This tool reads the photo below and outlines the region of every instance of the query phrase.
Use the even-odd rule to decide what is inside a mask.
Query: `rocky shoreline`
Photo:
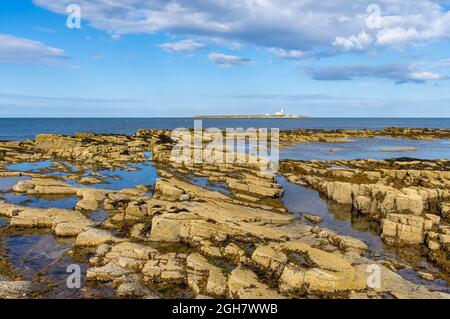
[[[52,286],[38,276],[27,281],[21,278],[20,270],[9,262],[4,240],[25,232],[51,234],[55,239],[63,238],[69,242],[67,256],[86,265],[85,281],[79,297],[159,298],[450,298],[448,293],[433,290],[404,278],[390,261],[371,258],[364,242],[321,227],[307,224],[295,217],[282,203],[283,189],[276,181],[276,175],[262,170],[270,164],[261,158],[251,162],[240,161],[234,164],[211,161],[204,165],[171,161],[171,153],[174,143],[167,130],[142,130],[130,136],[78,133],[74,136],[38,135],[34,141],[0,142],[0,179],[10,179],[12,185],[1,190],[4,200],[0,200],[0,217],[7,219],[7,225],[0,227],[0,298],[21,298],[51,296]],[[308,185],[336,202],[350,206],[380,223],[383,239],[390,245],[419,245],[424,248],[429,260],[440,268],[442,280],[449,280],[450,192],[449,161],[378,160],[322,162],[282,161],[279,170],[290,182]],[[450,138],[450,130],[414,129],[393,129],[378,131],[327,131],[309,130],[281,131],[280,142],[305,141],[343,142],[349,137],[386,136],[417,139]],[[155,182],[114,189],[106,186],[115,180],[104,172],[120,170],[131,172],[141,169],[131,166],[151,161],[156,173]],[[15,196],[28,199],[53,199],[45,208],[7,201]],[[50,165],[34,170],[14,170],[9,168],[13,164],[46,162]],[[381,269],[380,286],[368,286],[369,269]],[[61,198],[74,198],[74,207],[59,208],[50,206]],[[105,213],[106,219],[98,221],[90,216],[97,212]]]
[[[381,227],[381,235],[386,243],[395,244],[423,245],[429,257],[448,275],[450,268],[448,255],[450,240],[449,214],[450,210],[450,183],[449,160],[428,161],[400,159],[395,161],[390,160],[386,161],[363,160],[351,161],[334,161],[315,163],[306,163],[291,161],[282,162],[281,169],[291,182],[310,186],[316,189],[327,197],[339,203],[351,206],[352,208],[378,222]]]
[[[371,130],[367,129],[361,130],[353,130],[347,129],[335,130],[305,129],[285,130],[280,132],[280,141],[285,142],[349,142],[349,138],[365,138],[386,137],[412,139],[420,140],[441,139],[450,139],[450,129],[407,128],[392,127],[379,130]]]

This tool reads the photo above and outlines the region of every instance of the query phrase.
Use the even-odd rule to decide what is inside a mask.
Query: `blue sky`
[[[321,1],[255,0],[222,1],[218,0],[167,1],[121,0],[7,0],[0,3],[0,117],[131,117],[190,116],[200,114],[236,114],[273,113],[282,108],[288,113],[324,117],[450,117],[449,69],[450,65],[450,14],[446,1],[415,1],[403,0],[361,1],[339,0],[327,5]],[[66,9],[69,4],[77,4],[81,10],[81,29],[69,29],[66,24],[68,16]],[[380,9],[380,16],[370,8],[370,4]]]

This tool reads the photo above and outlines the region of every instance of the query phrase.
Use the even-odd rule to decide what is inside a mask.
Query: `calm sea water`
[[[386,137],[377,137],[375,138],[355,138],[349,143],[325,143],[321,142],[299,143],[295,143],[291,146],[280,149],[280,159],[305,160],[337,160],[372,159],[379,160],[391,158],[406,157],[422,159],[450,159],[450,140],[439,139],[431,140],[420,140],[402,139]]]
[[[191,128],[194,124],[194,118],[113,118],[109,119],[103,118],[69,118],[63,119],[55,118],[47,119],[43,118],[25,119],[2,118],[0,122],[0,140],[15,140],[34,139],[35,135],[41,133],[54,133],[71,135],[77,132],[113,133],[118,134],[131,134],[140,129],[173,129],[181,127]],[[432,128],[450,128],[450,118],[308,118],[304,119],[203,119],[203,127],[232,128],[243,127],[292,129],[299,128],[324,129],[379,129],[396,126],[401,127]]]

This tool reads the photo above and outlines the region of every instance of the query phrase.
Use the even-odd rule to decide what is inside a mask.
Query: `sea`
[[[17,140],[34,139],[36,134],[45,133],[53,133],[71,135],[77,132],[85,132],[121,134],[131,134],[140,129],[165,129],[188,128],[194,127],[194,118],[0,118],[0,140]],[[372,129],[377,130],[389,127],[439,128],[450,128],[450,118],[300,118],[298,119],[202,119],[202,127],[207,128],[274,128],[278,128],[282,130],[299,128],[316,129]]]
[[[402,139],[397,139],[386,137],[371,139],[354,139],[354,143],[296,143],[280,150],[280,159],[311,160],[356,159],[367,158],[380,159],[400,157],[406,157],[424,159],[445,159],[450,158],[450,141],[437,139],[429,141]],[[77,132],[90,132],[106,134],[132,134],[141,129],[162,129],[193,128],[196,119],[191,118],[4,118],[0,119],[0,140],[12,140],[21,141],[29,139],[34,139],[37,134],[48,133],[71,135]],[[218,128],[222,129],[231,128],[276,128],[283,130],[303,128],[308,129],[369,129],[378,130],[389,127],[428,128],[450,128],[450,118],[312,118],[278,119],[243,119],[208,118],[200,120],[203,128]],[[410,149],[400,152],[395,151],[402,148]]]

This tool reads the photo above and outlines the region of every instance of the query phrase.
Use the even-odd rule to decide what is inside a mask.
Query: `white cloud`
[[[290,59],[300,59],[305,57],[309,55],[308,54],[302,51],[298,50],[287,50],[280,48],[273,48],[269,49],[269,51],[276,56],[281,58]]]
[[[353,35],[348,38],[338,37],[332,42],[333,46],[338,47],[344,50],[344,51],[355,50],[362,50],[369,46],[373,41],[373,39],[371,35],[366,33],[367,32],[363,31],[356,36]]]
[[[415,71],[407,74],[407,77],[412,81],[425,81],[442,80],[446,78],[446,77],[440,74],[432,72],[426,71]]]
[[[383,14],[380,21],[382,28],[375,35],[377,39],[377,44],[383,46],[390,46],[398,48],[425,43],[429,41],[441,40],[448,41],[450,38],[450,13],[441,4],[445,5],[449,4],[442,1],[414,1],[398,0],[394,1],[390,0],[384,0],[386,14]]]
[[[289,0],[236,0],[230,1],[216,0],[202,1],[198,0],[186,1],[164,0],[128,0],[124,1],[110,0],[79,0],[78,4],[82,7],[82,18],[88,21],[91,26],[105,31],[111,34],[152,33],[162,31],[182,35],[191,35],[270,48],[280,48],[284,50],[313,51],[332,51],[337,45],[345,50],[373,49],[370,44],[381,46],[397,46],[399,40],[405,45],[413,45],[424,41],[441,40],[448,40],[450,33],[450,15],[437,1],[429,0],[414,1],[406,0],[380,0],[376,2],[381,7],[381,29],[371,28],[367,25],[367,19],[370,15],[366,9],[374,0],[295,1]],[[74,0],[34,0],[34,4],[65,15],[65,7]]]
[[[397,47],[400,47],[415,40],[421,39],[420,33],[416,29],[412,28],[406,29],[402,27],[397,27],[390,29],[384,29],[379,32],[377,36],[377,43],[383,45],[389,45]]]
[[[63,50],[61,49],[50,47],[41,42],[23,38],[16,37],[12,35],[0,34],[0,63],[11,64],[53,64],[59,60],[67,58]]]
[[[225,67],[237,66],[246,65],[252,62],[252,60],[232,55],[226,55],[222,53],[220,53],[214,52],[216,53],[211,53],[208,55],[208,59],[216,64],[220,66]]]
[[[177,42],[166,43],[159,45],[159,47],[166,51],[171,52],[190,52],[199,50],[203,48],[204,48],[204,44],[197,42],[187,39],[189,40],[184,40]]]
[[[412,64],[398,64],[390,63],[392,64],[375,65],[361,64],[335,65],[315,68],[313,67],[307,67],[303,68],[302,72],[308,75],[313,79],[323,81],[333,81],[352,80],[358,78],[376,78],[392,80],[397,84],[410,83],[423,83],[429,81],[447,80],[449,78],[445,75],[441,74],[432,71],[421,69],[416,65]]]

